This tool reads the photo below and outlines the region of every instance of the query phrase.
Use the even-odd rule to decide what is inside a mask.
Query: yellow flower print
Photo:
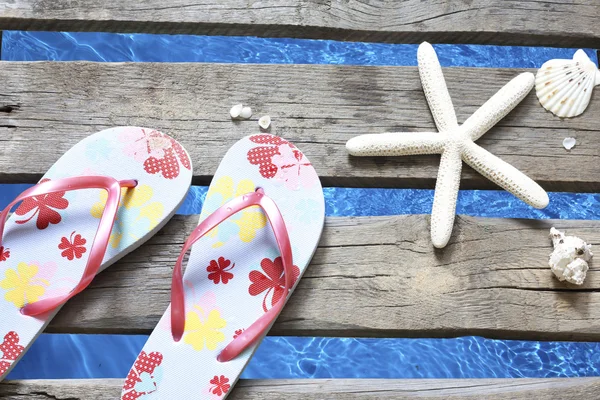
[[[140,185],[134,189],[121,188],[121,198],[116,221],[111,233],[110,239],[110,243],[113,248],[126,247],[139,239],[156,227],[164,213],[164,207],[162,203],[158,202],[151,202],[153,195],[153,191],[151,187],[147,185]],[[91,210],[91,215],[96,218],[101,218],[108,196],[107,191],[100,191],[100,201],[94,204]]]
[[[5,278],[0,283],[1,288],[8,291],[4,296],[6,300],[14,304],[17,308],[21,308],[27,304],[38,301],[44,294],[49,284],[46,280],[35,278],[39,271],[38,265],[34,264],[29,265],[24,262],[20,262],[17,266],[16,270],[8,269],[5,274]]]
[[[250,242],[255,238],[257,230],[265,227],[267,220],[261,209],[257,205],[238,213],[228,219],[212,230],[207,236],[212,237],[217,237],[217,242],[213,244],[214,249],[220,247],[226,243],[232,236],[238,235],[241,240],[246,243]],[[215,211],[228,201],[235,197],[248,193],[254,192],[256,187],[251,180],[241,180],[236,188],[232,178],[228,176],[224,176],[211,185],[210,189],[207,194],[202,211],[201,219],[203,219]]]
[[[205,346],[209,350],[215,350],[219,342],[225,341],[225,334],[219,330],[226,327],[226,321],[220,317],[220,313],[216,308],[209,312],[205,323],[201,321],[199,314],[193,311],[187,312],[184,333],[184,342],[191,345],[197,351],[203,350]],[[195,306],[202,313],[202,308]]]

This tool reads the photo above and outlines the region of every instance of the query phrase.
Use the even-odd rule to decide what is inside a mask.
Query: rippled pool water
[[[504,341],[472,337],[449,339],[378,339],[267,337],[243,374],[244,378],[449,378],[594,376],[600,375],[600,343]],[[2,60],[26,60],[152,61],[191,62],[303,63],[378,65],[416,65],[416,46],[307,40],[222,37],[79,33],[3,32]],[[8,378],[123,378],[146,340],[146,336],[104,335],[55,335],[43,334]],[[534,210],[507,193],[496,191],[460,191],[458,213],[490,217],[528,218],[600,219],[600,194],[579,194],[551,193],[550,206],[544,210]],[[433,195],[431,190],[325,188],[326,212],[331,216],[415,214],[430,213]],[[570,58],[576,49],[480,46],[440,45],[436,47],[443,66],[504,67],[520,68],[538,67],[549,58]],[[194,187],[179,212],[185,214],[198,214],[206,192],[206,187]],[[0,207],[4,206],[28,185],[0,185]],[[596,52],[586,48],[587,53],[597,62]]]
[[[2,58],[6,60],[36,61],[43,60],[55,60],[64,61],[79,60],[117,62],[131,61],[142,62],[204,62],[237,63],[308,64],[337,64],[405,66],[416,65],[416,53],[418,45],[403,45],[372,43],[342,42],[325,40],[281,39],[244,37],[92,33],[36,32],[6,31],[2,44]],[[456,66],[510,68],[538,68],[547,60],[553,58],[571,58],[576,49],[506,46],[460,45],[442,45],[435,45],[442,66]],[[596,52],[591,49],[584,49],[591,58],[597,62]]]

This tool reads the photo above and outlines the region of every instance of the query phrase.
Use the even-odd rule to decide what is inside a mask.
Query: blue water
[[[473,337],[450,339],[374,339],[267,337],[243,374],[244,378],[440,378],[533,377],[600,376],[600,343],[505,341]],[[373,65],[416,65],[416,46],[307,40],[223,37],[79,33],[3,32],[2,60],[19,61],[34,60],[145,61],[197,62],[306,63]],[[101,335],[59,335],[43,334],[10,374],[9,379],[78,378],[123,378],[145,342],[147,336]],[[534,210],[507,193],[498,191],[460,191],[458,213],[476,216],[518,218],[600,219],[600,194],[550,193],[550,206],[544,210]],[[325,188],[326,212],[329,216],[359,216],[430,213],[434,193],[430,190]],[[443,66],[535,68],[550,58],[570,58],[576,49],[568,49],[459,45],[435,45]],[[206,193],[206,187],[194,187],[178,213],[198,214]],[[30,185],[0,185],[0,207],[4,206],[18,193]],[[586,53],[597,63],[596,51],[586,48]]]
[[[92,33],[35,32],[7,31],[3,35],[2,50],[2,60],[32,61],[51,60],[63,61],[82,60],[104,62],[197,62],[242,63],[304,64],[337,64],[415,66],[417,45],[403,45],[294,39],[272,39],[243,37]],[[505,46],[459,45],[443,45],[435,45],[442,66],[494,67],[499,68],[538,68],[546,61],[553,58],[571,58],[576,49]],[[597,62],[596,51],[589,49],[584,49],[591,59]]]

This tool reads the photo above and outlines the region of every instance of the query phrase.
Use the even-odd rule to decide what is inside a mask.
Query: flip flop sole
[[[6,376],[49,322],[58,310],[36,317],[24,316],[19,311],[23,305],[45,298],[68,293],[81,279],[107,196],[106,191],[99,189],[87,189],[52,194],[28,199],[22,202],[7,222],[0,254],[0,380]],[[143,243],[158,231],[174,214],[184,199],[191,184],[192,168],[189,156],[180,144],[170,137],[154,130],[135,127],[119,127],[99,132],[85,138],[64,154],[41,179],[50,180],[83,175],[105,175],[119,179],[138,179],[138,186],[132,189],[122,189],[122,196],[116,220],[100,270],[104,269]]]
[[[123,390],[122,399],[130,400],[150,398],[173,399],[218,399],[226,397],[259,344],[254,345],[232,361],[222,363],[217,361],[217,355],[238,334],[255,321],[276,303],[283,293],[283,270],[278,248],[271,228],[259,207],[251,207],[230,217],[192,246],[184,277],[186,308],[186,324],[182,340],[174,343],[170,327],[170,307],[166,312],[150,337],[128,375]],[[322,188],[315,170],[305,156],[292,144],[276,136],[261,134],[246,137],[237,142],[227,153],[221,163],[209,188],[200,218],[201,221],[232,198],[255,191],[259,187],[278,205],[287,227],[292,247],[295,276],[297,280],[302,276],[317,247],[324,224],[324,200]]]

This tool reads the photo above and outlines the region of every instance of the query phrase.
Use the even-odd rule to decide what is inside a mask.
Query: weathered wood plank
[[[491,219],[460,217],[449,245],[445,249],[434,251],[430,243],[428,216],[413,215],[389,217],[328,218],[322,240],[310,266],[270,334],[300,336],[428,337],[447,337],[474,335],[508,339],[567,340],[600,340],[600,270],[592,264],[585,284],[581,287],[559,283],[552,275],[546,263],[552,248],[548,236],[549,228],[554,225],[582,237],[595,246],[600,243],[600,221],[550,221]],[[169,303],[171,270],[185,237],[196,226],[197,216],[177,217],[145,245],[99,275],[89,288],[63,308],[49,326],[49,332],[128,333],[146,333],[152,330]]]
[[[106,2],[102,0],[5,0],[0,2],[0,29],[27,30],[99,31],[204,34],[217,35],[246,35],[272,37],[288,37],[405,43],[416,43],[424,40],[447,43],[490,43],[497,44],[600,47],[600,29],[596,21],[600,15],[600,8],[596,0],[537,1],[533,0],[472,0],[459,2],[447,0],[373,0],[365,1],[297,0],[293,1],[275,0],[262,1],[226,0],[217,2],[205,0],[173,0],[166,4],[160,0]]]
[[[346,379],[333,380],[329,379],[309,380],[302,379],[292,380],[242,380],[237,383],[228,399],[263,400],[279,400],[283,398],[293,400],[340,399],[379,399],[383,398],[404,399],[412,398],[427,399],[450,399],[454,400],[467,399],[509,400],[528,399],[544,400],[565,399],[596,399],[600,390],[600,378],[556,378],[550,379],[425,379],[416,380]],[[0,398],[15,400],[25,398],[33,400],[61,399],[78,400],[112,400],[119,397],[123,380],[117,379],[106,380],[41,380],[7,381],[0,384]]]
[[[178,138],[190,152],[195,166],[195,183],[206,183],[216,169],[227,149],[240,137],[259,132],[257,118],[268,113],[273,117],[272,132],[293,141],[308,155],[326,185],[414,187],[433,187],[440,156],[373,158],[350,157],[345,150],[345,141],[358,134],[405,130],[418,132],[435,130],[434,124],[424,97],[416,68],[295,65],[53,63],[0,63],[0,182],[34,182],[65,151],[87,134],[116,125],[134,125],[151,127],[165,131]],[[479,140],[480,144],[535,179],[547,190],[600,191],[600,127],[593,115],[600,115],[600,101],[593,101],[584,116],[569,120],[560,120],[544,110],[532,92],[518,108]],[[460,121],[464,120],[521,70],[448,68],[445,72]],[[255,115],[251,121],[232,122],[227,111],[239,101],[252,105]],[[496,188],[492,184],[470,169],[464,168],[462,188]],[[577,137],[578,145],[568,153],[562,146],[562,139],[568,136]]]

